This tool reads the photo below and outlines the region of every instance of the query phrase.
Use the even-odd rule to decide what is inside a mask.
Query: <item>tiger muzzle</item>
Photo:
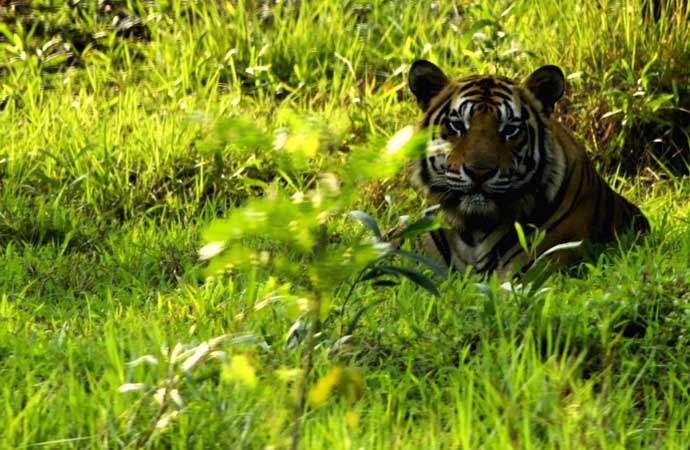
[[[499,170],[497,166],[493,166],[480,164],[463,164],[463,170],[472,181],[480,185],[497,174],[498,170]]]

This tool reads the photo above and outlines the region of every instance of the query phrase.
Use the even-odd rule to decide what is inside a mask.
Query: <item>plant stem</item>
[[[355,287],[360,281],[362,277],[366,270],[370,269],[370,264],[367,264],[357,275],[357,276],[350,286],[341,306],[340,311],[340,337],[342,337],[344,329],[344,315],[346,307],[353,293]]]
[[[306,402],[308,378],[313,365],[313,351],[315,336],[320,331],[321,323],[319,315],[320,307],[320,298],[318,298],[314,309],[311,313],[313,318],[307,332],[304,344],[304,353],[302,357],[302,376],[299,382],[297,400],[294,411],[293,428],[291,443],[291,450],[297,450],[299,445],[300,432],[306,407]]]

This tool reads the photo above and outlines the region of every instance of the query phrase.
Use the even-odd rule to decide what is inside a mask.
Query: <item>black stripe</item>
[[[428,163],[426,158],[422,158],[419,162],[420,166],[420,172],[419,170],[421,180],[424,185],[428,185],[430,181],[430,176],[428,167]]]
[[[475,241],[469,230],[470,229],[465,228],[461,231],[460,235],[460,239],[465,242],[468,246],[473,247],[476,245]]]
[[[541,211],[537,211],[534,216],[535,220],[534,225],[540,228],[548,219],[552,217],[557,210],[559,205],[561,205],[568,190],[569,184],[574,172],[575,166],[571,164],[564,176],[560,186],[553,200],[550,203],[542,192],[543,203],[545,206]],[[539,204],[540,199],[536,198],[537,204]]]
[[[528,146],[522,145],[517,146],[516,155],[516,159],[518,159],[518,164],[526,164],[526,166],[527,172],[523,175],[525,175],[534,168],[534,159],[533,157],[535,148],[538,144],[536,141],[535,131],[533,127],[526,126],[525,131]],[[542,179],[541,178],[539,173],[535,173],[533,179],[538,181]],[[520,158],[520,153],[524,148],[524,154]],[[528,159],[532,163],[527,165],[526,163]]]
[[[613,210],[616,204],[611,200],[613,200],[612,196],[613,192],[608,186],[604,186],[603,188],[606,201],[605,212],[605,218],[603,223],[604,227],[608,227],[609,230],[613,228],[611,221],[613,216]]]
[[[479,264],[490,258],[488,262],[484,264],[484,268],[481,270],[486,271],[487,266],[495,268],[497,265],[502,253],[511,248],[517,241],[516,236],[509,231],[480,258],[477,262]],[[490,231],[487,236],[491,235]]]
[[[515,250],[507,257],[505,259],[505,263],[507,264],[511,262],[513,258],[515,258],[520,252],[524,251],[522,247],[523,246],[518,245],[518,248]],[[516,237],[514,245],[513,246],[519,242]],[[531,237],[531,232],[530,234],[526,237]],[[514,234],[511,232],[509,232],[510,235]],[[500,258],[503,259],[504,259],[504,258]]]
[[[429,126],[431,120],[434,119],[434,124],[438,125],[435,119],[442,117],[448,112],[450,102],[452,97],[448,96],[444,99],[438,101],[436,105],[432,108],[426,111],[424,116],[420,124],[420,128],[425,128]]]
[[[596,201],[594,209],[595,218],[599,218],[594,221],[594,222],[599,230],[603,229],[604,224],[598,221],[602,217],[600,209],[602,196],[600,192],[596,197]],[[596,182],[597,181],[596,177],[594,177],[594,181]],[[592,170],[591,166],[589,170]]]
[[[443,229],[440,229],[429,232],[437,249],[443,258],[447,266],[451,268],[451,250],[444,232]]]
[[[582,176],[579,180],[578,188],[575,195],[571,203],[565,211],[559,218],[555,223],[551,224],[551,226],[545,230],[545,234],[548,236],[552,230],[564,221],[569,215],[577,203],[583,185],[583,181]],[[510,254],[506,259],[506,263],[508,263],[523,249],[520,247]],[[557,207],[553,214],[558,212],[560,208]],[[555,205],[560,206],[560,203]],[[531,236],[533,232],[528,235]]]
[[[427,158],[428,164],[429,162],[434,173],[440,173],[439,168],[436,166],[435,161],[436,160],[435,156],[431,156]]]
[[[457,96],[468,97],[484,97],[485,95],[482,89],[475,89],[474,90],[464,91],[459,92]]]
[[[492,250],[495,249],[495,254],[496,252],[497,259],[500,259],[502,255],[515,245],[518,242],[517,235],[510,230],[504,235],[504,236],[497,244]]]
[[[494,254],[494,258],[493,258],[483,267],[482,271],[485,273],[489,273],[495,271],[497,267],[499,262],[499,258],[498,255]]]
[[[583,184],[582,176],[579,181],[578,187],[575,195],[571,203],[565,213],[561,215],[561,217],[546,230],[547,235],[549,231],[556,227],[566,219],[570,213],[577,203],[578,199],[579,199]],[[559,210],[557,208],[556,212]]]
[[[506,106],[509,112],[508,117],[508,119],[514,118],[515,116],[515,110],[513,107],[512,100],[511,102],[508,98],[507,101],[501,103]]]
[[[534,175],[536,179],[541,180],[542,179],[547,160],[546,149],[545,128],[543,123],[538,116],[535,115],[536,127],[537,132],[538,148],[540,155],[539,165],[537,167]]]
[[[457,108],[453,110],[455,112],[461,116],[461,119],[464,114],[464,113],[463,109],[469,104],[473,103],[474,102],[470,99],[464,99],[457,107]]]
[[[512,102],[512,96],[509,94],[498,91],[494,91],[492,94],[492,96],[498,97],[504,99],[504,100]]]
[[[567,192],[570,181],[574,173],[576,165],[572,164],[568,169],[561,183],[561,185],[552,203],[555,207],[553,212],[558,209],[556,208],[562,203]],[[546,217],[544,218],[544,222],[553,214],[551,213]]]
[[[442,105],[441,109],[436,112],[434,116],[433,124],[439,126],[445,126],[446,124],[450,108],[450,102],[451,104],[450,98],[446,103]]]
[[[596,193],[596,224],[600,224],[602,230],[605,228],[611,219],[611,215],[608,210],[610,207],[610,201],[608,194],[607,184],[598,174],[593,167],[591,169],[594,174],[593,186],[591,187]],[[600,213],[604,211],[604,215]]]
[[[499,93],[512,94],[512,87],[501,83],[499,80],[488,78],[479,78],[467,83],[462,84],[462,91],[467,91],[472,89],[476,89],[484,94],[488,90],[490,95],[494,95],[495,93]]]

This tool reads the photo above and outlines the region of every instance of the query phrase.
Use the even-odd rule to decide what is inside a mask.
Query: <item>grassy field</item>
[[[0,4],[0,448],[497,449],[681,449],[690,441],[690,196],[688,137],[690,130],[690,8],[672,0],[655,17],[644,0],[417,2],[397,1],[153,1],[67,2],[33,0]],[[400,215],[418,216],[424,204],[389,166],[379,166],[388,138],[419,114],[406,87],[407,68],[418,57],[428,58],[458,75],[481,72],[521,77],[547,62],[564,68],[570,86],[556,113],[577,132],[614,188],[639,204],[652,223],[653,233],[639,246],[618,245],[568,274],[556,273],[534,289],[467,274],[437,275],[415,264],[435,286],[388,272],[387,283],[370,284],[357,274],[376,257],[365,250],[371,231],[346,213],[354,209],[369,213],[383,229],[397,225]],[[199,248],[225,232],[247,258],[228,275],[209,278],[208,262],[199,259]],[[252,211],[273,218],[274,227],[246,219]]]

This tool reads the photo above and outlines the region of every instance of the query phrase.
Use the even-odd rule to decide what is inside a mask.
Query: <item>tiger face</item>
[[[420,128],[433,128],[425,157],[413,163],[413,178],[429,197],[458,220],[470,220],[494,222],[502,218],[511,221],[530,213],[542,196],[548,201],[552,201],[563,177],[563,158],[549,141],[544,125],[564,90],[563,72],[555,66],[545,66],[535,72],[522,84],[507,78],[492,76],[472,76],[451,81],[438,67],[427,61],[421,60],[413,63],[409,78],[410,87],[424,113]]]

